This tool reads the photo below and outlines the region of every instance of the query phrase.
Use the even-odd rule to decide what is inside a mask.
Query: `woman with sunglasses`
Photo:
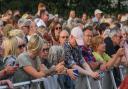
[[[35,34],[33,35],[32,35],[27,45],[27,51],[22,53],[18,56],[17,63],[19,64],[19,68],[20,68],[23,74],[22,75],[22,76],[26,76],[27,77],[23,77],[20,79],[15,77],[14,81],[17,82],[25,81],[33,79],[40,78],[44,76],[45,76],[44,68],[41,66],[41,62],[39,56],[39,54],[44,44],[44,41],[39,35]],[[20,74],[21,72],[18,73],[18,71],[16,75]]]
[[[62,66],[60,64],[55,67],[52,67],[53,64],[49,61],[50,58],[47,56],[52,53],[51,52],[53,53],[53,50],[48,50],[51,49],[48,42],[47,41],[44,41],[44,45],[43,45],[41,50],[39,54],[39,56],[41,60],[42,66],[44,66],[45,69],[45,72],[47,76],[50,75],[58,71],[60,71],[61,69],[63,69],[62,67],[64,67],[63,65]],[[50,51],[52,51],[50,52]],[[53,47],[52,47],[53,48]],[[57,48],[57,47],[56,47]],[[57,54],[56,54],[57,55]],[[55,55],[54,55],[55,56]],[[57,59],[56,59],[57,60]]]
[[[18,52],[17,50],[18,54],[18,55],[23,52],[26,51],[26,45],[25,40],[25,36],[22,30],[16,29],[15,29],[9,32],[9,34],[10,37],[17,37],[18,43]]]
[[[50,25],[50,34],[52,38],[53,44],[54,45],[59,45],[59,37],[60,33],[62,30],[62,25],[58,22],[53,21]]]
[[[19,44],[18,43],[20,38],[16,37],[9,37],[11,38],[7,38],[3,40],[2,46],[4,53],[4,57],[3,62],[4,60],[5,65],[9,65],[14,66],[15,64],[16,59],[18,55],[18,46]]]
[[[43,64],[48,68],[51,66],[48,61],[48,57],[50,45],[49,46],[48,40],[47,42],[45,39],[44,44],[40,52],[39,56],[41,60],[42,65]]]
[[[19,52],[19,47],[18,47],[20,44],[20,38],[16,37],[9,37],[11,38],[7,38],[3,40],[2,46],[1,46],[3,50],[3,56],[4,54],[3,58],[4,57],[2,60],[4,65],[3,64],[3,68],[6,69],[8,66],[10,70],[6,70],[4,71],[4,75],[3,79],[12,79],[13,77],[13,75],[16,71],[18,67],[18,65],[16,65],[16,61],[17,57],[20,53]]]

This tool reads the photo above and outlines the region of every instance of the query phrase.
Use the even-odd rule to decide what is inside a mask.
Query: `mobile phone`
[[[102,78],[105,76],[104,72],[100,71],[99,74],[101,79]]]
[[[79,77],[79,73],[77,69],[73,69],[73,74],[77,77]]]

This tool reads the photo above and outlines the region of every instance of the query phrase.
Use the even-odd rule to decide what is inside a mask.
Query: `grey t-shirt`
[[[18,63],[20,68],[23,67],[28,66],[32,66],[36,69],[39,70],[40,68],[41,62],[39,57],[38,56],[33,59],[30,58],[28,53],[27,52],[23,52],[25,53],[20,54],[17,59],[16,61],[17,65]]]

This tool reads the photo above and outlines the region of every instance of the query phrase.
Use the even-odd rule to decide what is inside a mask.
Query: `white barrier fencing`
[[[46,78],[37,79],[30,81],[23,82],[14,84],[14,89],[43,89],[41,85],[42,85],[43,82],[44,89],[61,89],[59,84],[57,80],[58,76],[56,75],[52,75],[54,76],[49,76]],[[85,77],[87,78],[85,78],[87,82],[86,84],[88,88],[89,89],[118,89],[116,85],[116,84],[113,74],[112,70],[105,72],[105,76],[102,78],[98,80],[95,80],[88,76]],[[122,76],[120,76],[123,81],[125,73],[126,72],[124,67],[121,66],[119,72],[120,70],[120,75]],[[6,86],[0,86],[0,89],[8,89],[8,87]]]

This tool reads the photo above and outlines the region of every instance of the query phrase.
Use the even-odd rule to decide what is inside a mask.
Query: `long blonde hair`
[[[2,44],[4,49],[4,57],[6,57],[10,55],[15,56],[16,58],[17,54],[17,50],[18,46],[17,42],[18,42],[16,37],[11,37],[13,38],[8,38],[4,39]]]

